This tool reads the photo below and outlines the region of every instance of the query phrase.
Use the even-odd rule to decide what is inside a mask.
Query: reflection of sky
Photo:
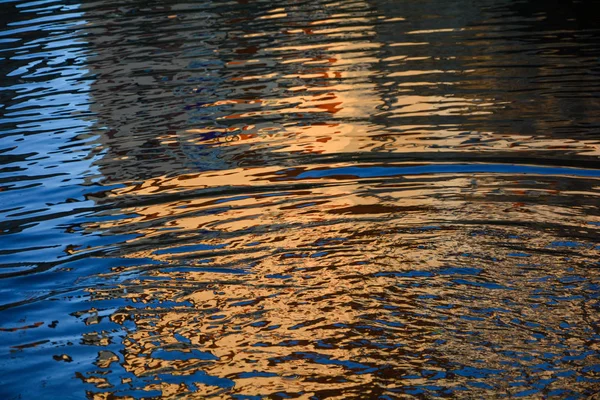
[[[2,164],[0,180],[10,183],[0,184],[0,218],[3,222],[3,233],[13,233],[5,237],[2,247],[9,252],[3,256],[3,262],[11,267],[2,269],[3,274],[40,267],[40,263],[51,262],[65,255],[66,246],[79,246],[84,239],[65,232],[66,227],[77,223],[93,203],[84,199],[84,193],[97,190],[89,186],[100,175],[93,163],[100,155],[93,155],[96,137],[91,131],[94,124],[89,108],[91,79],[86,65],[88,53],[82,29],[86,23],[78,5],[63,6],[57,11],[56,5],[45,7],[37,3],[16,4],[19,13],[14,12],[13,21],[0,36],[11,47],[3,51],[5,59],[3,68],[7,73],[0,88],[1,95],[11,100],[2,106],[3,117],[0,121]],[[31,17],[34,12],[40,17]],[[31,218],[31,223],[23,222]]]

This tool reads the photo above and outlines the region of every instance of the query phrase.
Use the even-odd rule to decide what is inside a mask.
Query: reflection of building
[[[554,2],[556,6],[533,1],[495,3],[490,6],[463,2],[436,3],[434,8],[430,2],[415,2],[399,5],[392,2],[374,1],[380,12],[389,17],[404,17],[403,34],[404,42],[398,42],[398,32],[384,26],[377,31],[379,40],[389,45],[387,57],[383,59],[394,72],[395,79],[383,79],[382,97],[401,100],[399,107],[392,107],[375,119],[390,131],[389,141],[406,138],[414,143],[415,151],[460,152],[452,157],[472,159],[479,156],[468,151],[486,152],[498,156],[520,153],[526,157],[534,155],[533,163],[541,155],[570,161],[566,151],[595,157],[599,149],[593,138],[597,125],[596,116],[600,107],[596,96],[590,96],[591,82],[597,80],[597,73],[589,73],[595,62],[591,59],[582,60],[581,56],[597,54],[597,48],[589,45],[599,41],[592,28],[595,24],[585,14],[585,2]],[[519,26],[506,25],[504,18],[513,18]],[[402,145],[390,144],[388,148]]]
[[[373,129],[367,123],[371,113],[379,103],[369,69],[378,59],[372,55],[380,45],[373,42],[372,26],[367,25],[374,17],[359,17],[363,11],[353,12],[361,25],[331,29],[327,27],[343,8],[290,6],[283,15],[259,5],[243,5],[226,13],[190,10],[180,5],[173,4],[156,15],[151,24],[137,19],[138,10],[133,6],[89,10],[90,19],[103,22],[88,29],[97,55],[90,60],[96,80],[92,88],[94,99],[92,107],[97,114],[99,127],[105,130],[102,138],[106,151],[102,164],[105,175],[112,181],[140,180],[186,170],[225,169],[229,165],[264,163],[271,152],[315,152],[329,151],[321,143],[330,142],[335,132],[350,132],[357,128],[357,137]],[[344,151],[346,139],[341,138],[334,151]],[[332,124],[340,125],[340,129],[321,131]],[[265,37],[264,28],[277,31]],[[130,28],[143,24],[139,31]],[[338,42],[332,47],[329,40]]]
[[[141,11],[133,4],[123,3],[117,8],[107,6],[91,9],[88,13],[93,23],[89,29],[89,37],[94,49],[95,56],[90,58],[91,72],[96,78],[92,88],[93,101],[91,106],[97,117],[98,128],[104,130],[100,139],[105,149],[104,158],[100,163],[103,173],[110,182],[149,178],[161,171],[166,172],[182,168],[184,164],[176,149],[160,146],[160,138],[179,129],[187,120],[183,99],[174,95],[174,86],[170,84],[187,66],[189,60],[171,55],[181,53],[186,36],[166,41],[160,39],[160,30],[173,26],[176,22],[169,18],[167,8],[148,25],[136,15]]]
[[[91,21],[103,21],[88,28],[97,55],[91,61],[97,80],[93,87],[93,108],[97,113],[107,152],[103,164],[106,175],[115,181],[141,180],[185,171],[222,170],[232,167],[279,163],[300,153],[327,154],[394,153],[427,159],[429,153],[460,153],[451,158],[478,159],[480,153],[546,152],[559,155],[567,149],[594,155],[598,147],[588,138],[598,104],[583,92],[589,88],[570,80],[565,89],[552,90],[552,75],[576,69],[577,57],[557,57],[545,50],[561,43],[542,34],[556,26],[572,28],[574,22],[529,1],[519,5],[501,4],[491,7],[462,3],[437,4],[433,11],[429,2],[398,5],[382,1],[367,1],[346,5],[323,3],[292,5],[239,2],[224,9],[216,6],[207,8],[173,3],[148,16],[134,5],[89,9]],[[504,10],[512,15],[539,16],[537,20],[528,20],[519,35],[505,36],[505,25],[488,23]],[[582,19],[577,6],[573,18]],[[586,52],[575,43],[571,48]]]

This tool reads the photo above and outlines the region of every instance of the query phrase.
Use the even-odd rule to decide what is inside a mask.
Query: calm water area
[[[600,21],[593,1],[571,0],[105,0],[0,0],[0,399],[398,399],[460,398],[600,399]]]

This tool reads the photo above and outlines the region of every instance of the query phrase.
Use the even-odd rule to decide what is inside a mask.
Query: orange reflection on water
[[[71,369],[93,399],[153,397],[192,398],[247,396],[315,398],[441,397],[518,395],[523,387],[541,387],[540,396],[565,387],[588,394],[597,379],[597,238],[600,219],[596,163],[600,145],[593,135],[598,99],[576,79],[593,77],[589,42],[570,55],[575,35],[537,44],[540,18],[520,17],[508,3],[492,8],[477,5],[415,2],[399,11],[394,3],[372,1],[271,4],[241,0],[235,3],[178,4],[142,10],[131,4],[111,11],[98,4],[84,7],[91,21],[85,32],[90,38],[90,121],[98,138],[90,152],[100,188],[76,188],[87,203],[71,221],[62,208],[47,218],[58,218],[52,232],[65,229],[84,245],[67,245],[56,263],[39,262],[51,270],[66,259],[77,281],[73,286],[89,295],[68,297],[65,321],[77,327],[58,339],[29,340],[12,347],[13,353],[64,346],[48,360]],[[0,332],[34,335],[48,327],[33,320],[2,328]],[[28,217],[9,225],[9,229],[30,229]],[[493,167],[495,172],[466,172],[472,166]],[[489,15],[511,20],[497,24]]]

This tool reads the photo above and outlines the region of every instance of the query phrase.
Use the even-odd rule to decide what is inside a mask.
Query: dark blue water
[[[0,399],[299,398],[529,398],[586,399],[600,396],[600,26],[592,1],[481,0],[251,1],[0,1]]]

